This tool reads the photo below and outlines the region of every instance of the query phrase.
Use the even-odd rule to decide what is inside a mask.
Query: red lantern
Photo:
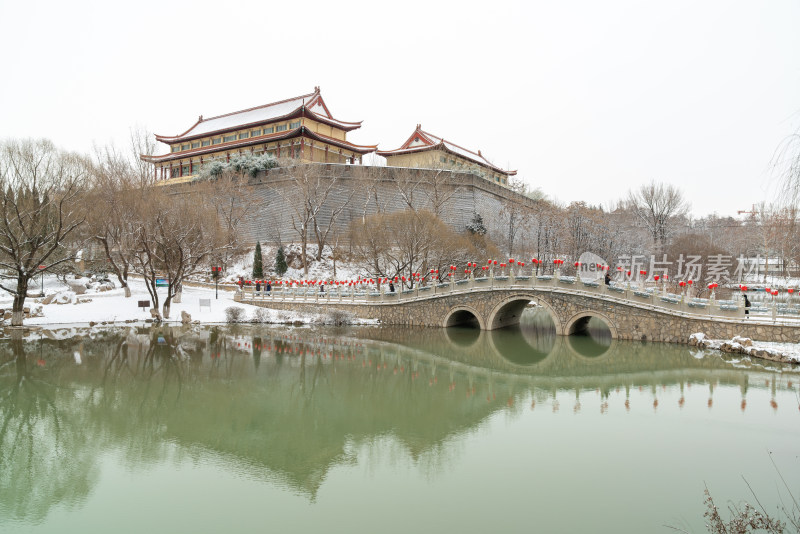
[[[686,282],[682,281],[680,283],[679,281],[679,286],[683,288],[684,287],[686,286]]]
[[[510,258],[508,262],[510,264],[516,263],[514,262],[516,261],[512,258]]]
[[[660,275],[654,275],[653,278],[656,282],[658,281],[660,277],[658,276]]]
[[[689,279],[691,280],[688,280],[688,284],[691,285],[693,285],[693,280]]]
[[[645,275],[648,273],[644,270],[640,270],[639,273],[639,274],[644,276]]]
[[[790,295],[791,294],[794,292],[794,289],[792,288],[788,288],[787,291]]]

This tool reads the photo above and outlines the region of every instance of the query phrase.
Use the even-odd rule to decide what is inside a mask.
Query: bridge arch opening
[[[576,353],[586,357],[597,357],[606,353],[617,336],[615,327],[606,317],[596,312],[584,312],[571,318],[568,322],[566,330],[570,346]]]
[[[446,328],[456,327],[483,330],[485,327],[479,315],[475,310],[465,307],[461,307],[451,310],[450,312],[445,318],[443,326]]]
[[[533,310],[547,315],[550,319],[549,323],[555,331],[555,335],[562,335],[562,330],[559,316],[556,312],[548,303],[534,296],[518,296],[507,299],[496,306],[489,316],[488,321],[488,329],[493,330],[504,328],[511,326],[518,326],[523,319],[523,312],[527,317]],[[530,302],[536,303],[536,307],[529,307]]]

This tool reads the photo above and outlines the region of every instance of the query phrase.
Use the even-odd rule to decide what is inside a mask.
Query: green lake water
[[[613,342],[600,332],[593,337],[559,337],[528,321],[519,329],[489,333],[472,330],[239,326],[235,327],[67,329],[26,333],[22,339],[0,339],[0,532],[28,533],[411,532],[675,532],[665,525],[703,533],[703,490],[707,486],[722,507],[751,497],[748,483],[770,513],[789,497],[780,476],[800,495],[800,372],[795,368],[672,345]]]

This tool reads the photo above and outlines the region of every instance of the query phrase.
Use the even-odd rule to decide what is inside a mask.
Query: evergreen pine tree
[[[488,232],[484,224],[482,216],[476,212],[473,217],[471,222],[465,227],[471,234],[476,235],[484,235]]]
[[[275,270],[278,276],[283,276],[288,269],[288,264],[287,266],[284,250],[282,246],[280,246],[276,254],[275,265]]]
[[[262,255],[260,241],[257,241],[257,243],[254,254],[252,276],[254,280],[261,280],[264,276],[263,270]]]

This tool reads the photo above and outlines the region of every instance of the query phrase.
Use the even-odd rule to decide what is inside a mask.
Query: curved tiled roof
[[[443,150],[454,154],[495,171],[510,176],[516,175],[516,171],[505,170],[500,168],[492,163],[482,155],[480,151],[474,152],[421,129],[421,125],[417,125],[415,131],[401,147],[395,150],[377,151],[376,154],[386,157],[390,156],[435,150]]]
[[[342,130],[349,131],[360,127],[361,122],[351,122],[341,121],[332,117],[321,95],[319,87],[315,87],[315,92],[272,103],[205,119],[201,115],[196,123],[183,133],[175,136],[168,136],[156,135],[157,140],[166,143],[172,143],[220,133],[227,131],[251,127],[261,124],[304,115],[315,120],[330,124]]]
[[[302,136],[362,154],[376,151],[377,145],[358,145],[311,131],[304,126],[290,130],[239,140],[178,152],[155,156],[142,156],[142,160],[154,163],[173,161],[213,153],[276,141],[294,138]]]

